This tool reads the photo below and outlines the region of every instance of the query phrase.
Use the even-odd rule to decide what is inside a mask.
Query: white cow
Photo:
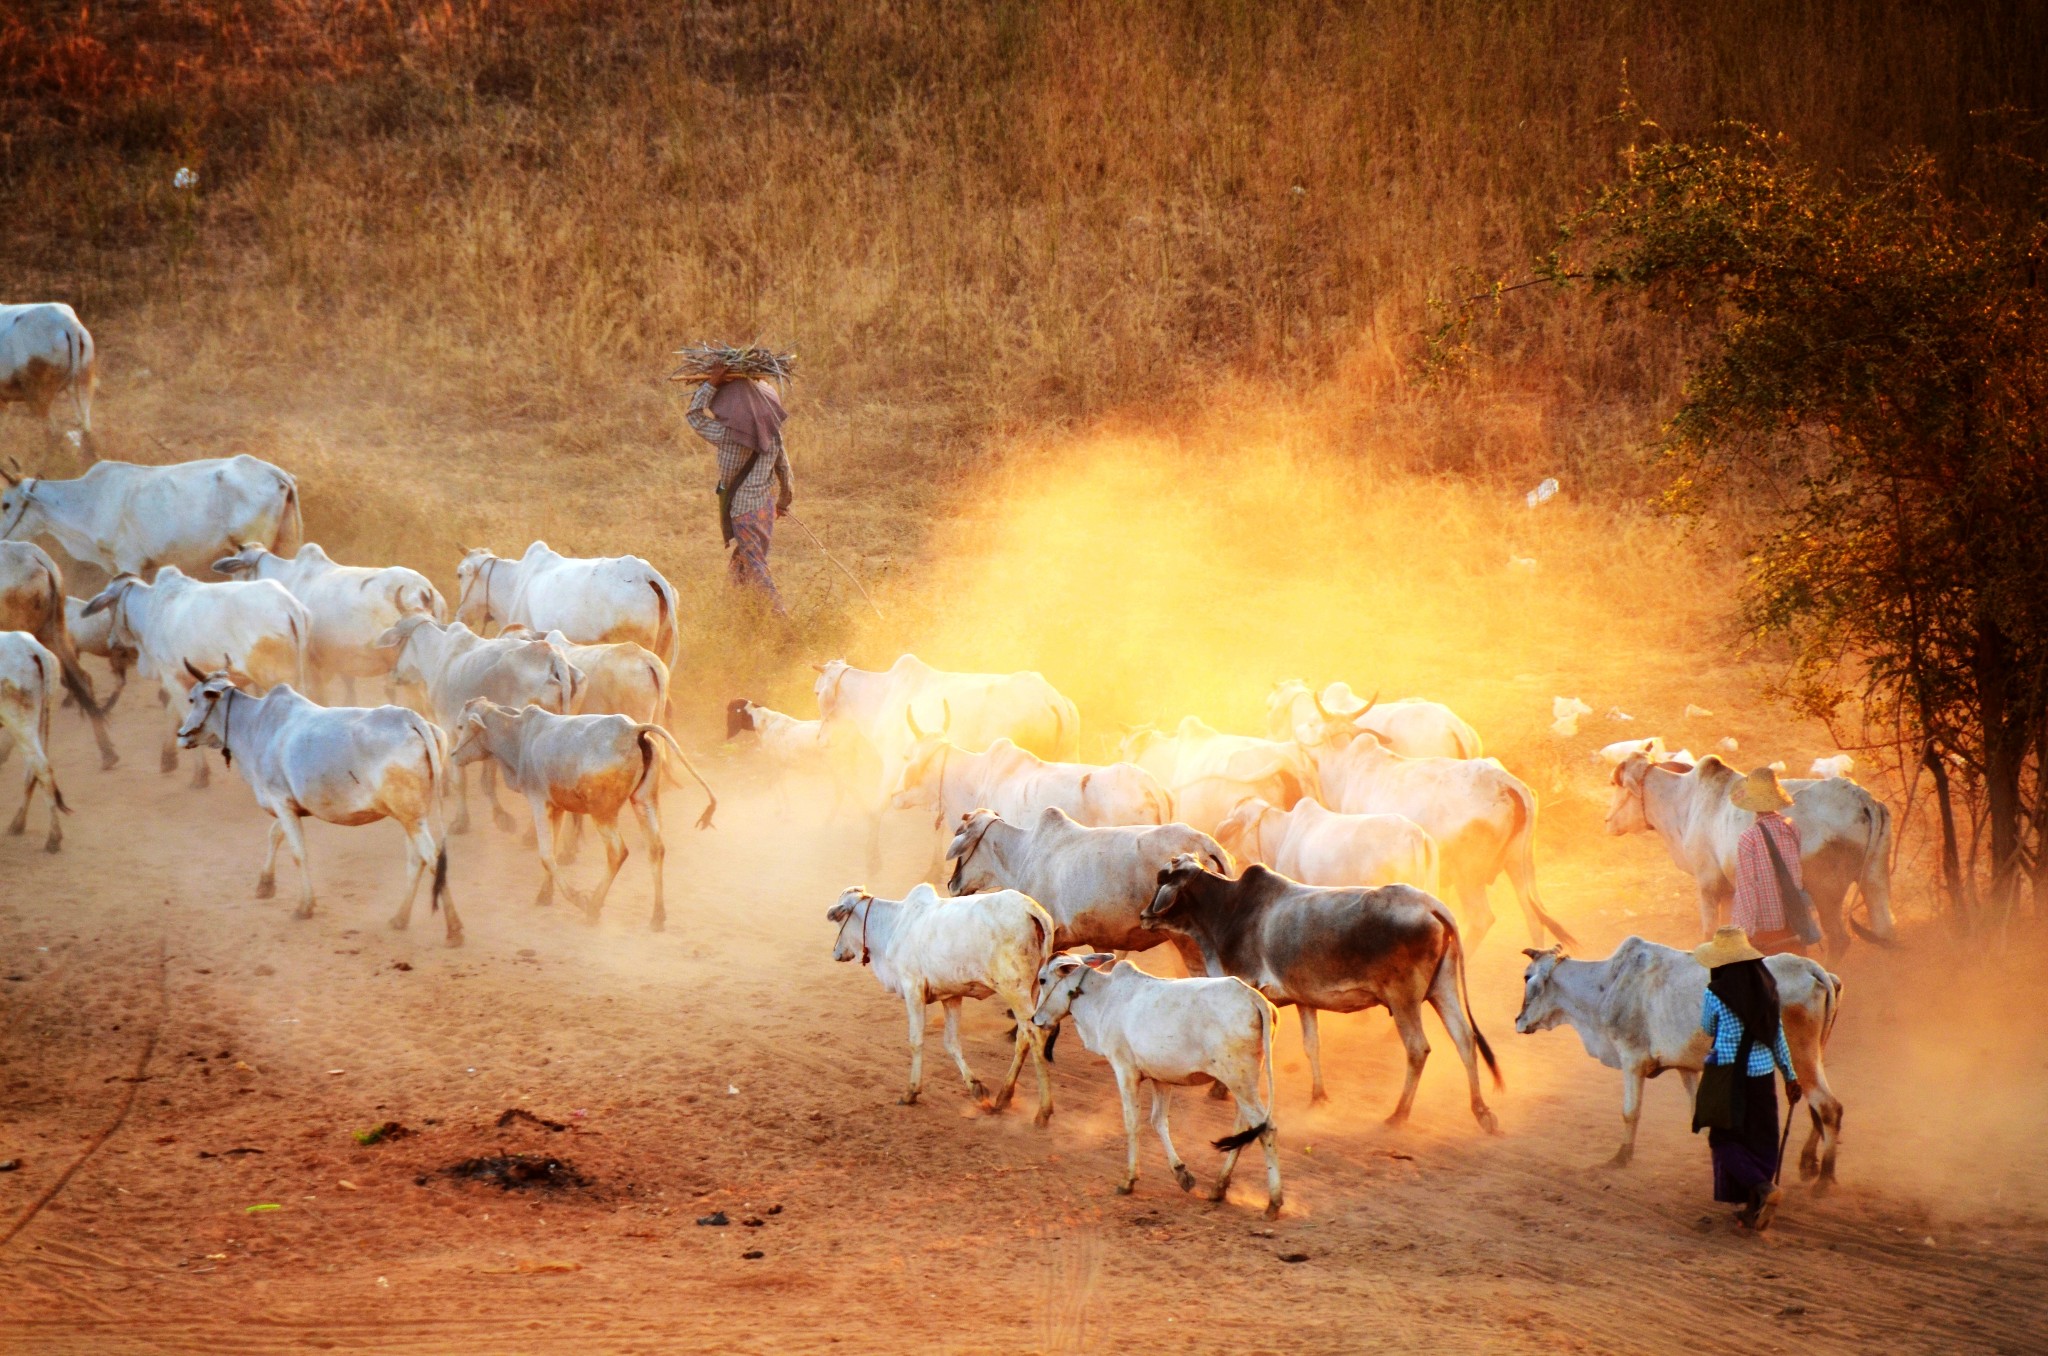
[[[559,630],[573,643],[588,645],[631,640],[659,655],[672,671],[681,656],[676,591],[660,572],[639,557],[575,558],[560,555],[542,541],[534,541],[519,559],[500,558],[483,548],[467,548],[457,571],[458,589],[457,619],[484,635],[494,626],[523,625],[540,634]]]
[[[1258,798],[1289,809],[1303,796],[1317,793],[1313,760],[1296,742],[1220,733],[1192,715],[1180,722],[1172,736],[1151,727],[1134,730],[1119,743],[1119,756],[1153,774],[1172,796],[1174,818],[1212,835],[1228,815],[1245,799]]]
[[[550,904],[557,885],[594,926],[599,920],[604,901],[628,853],[617,826],[620,812],[630,806],[645,831],[654,886],[651,929],[658,932],[665,928],[664,851],[658,800],[663,753],[678,759],[704,789],[710,803],[697,822],[699,830],[711,827],[717,801],[673,737],[662,727],[616,715],[557,715],[531,705],[515,710],[478,697],[467,704],[460,719],[453,759],[458,767],[490,757],[506,770],[509,781],[528,797],[545,876],[536,903]],[[593,894],[585,899],[559,877],[553,845],[563,815],[589,815],[606,847],[607,873]]]
[[[660,723],[669,711],[670,672],[665,661],[644,646],[630,641],[595,644],[575,644],[557,629],[542,635],[523,625],[511,625],[499,632],[505,638],[542,639],[558,649],[580,676],[570,714],[587,715],[620,714],[645,723]]]
[[[1254,798],[1243,803],[1219,827],[1216,840],[1239,861],[1261,863],[1304,884],[1323,886],[1409,884],[1434,895],[1439,887],[1439,850],[1434,838],[1411,820],[1399,814],[1343,814],[1332,811],[1307,796],[1286,812]]]
[[[427,578],[410,568],[349,566],[336,563],[319,544],[307,543],[292,558],[277,555],[253,541],[211,565],[216,573],[232,578],[274,580],[305,605],[313,623],[308,658],[317,677],[342,679],[347,704],[353,704],[357,678],[387,678],[392,664],[391,652],[377,648],[377,640],[402,616],[417,614],[445,621],[447,604]]]
[[[96,381],[96,357],[93,339],[68,303],[46,302],[0,305],[0,405],[23,402],[36,417],[44,419],[53,439],[56,435],[55,408],[59,396],[67,393],[79,426],[78,440],[81,450],[92,456],[91,402]]]
[[[1154,976],[1106,954],[1053,956],[1039,974],[1039,1002],[1031,1023],[1049,1029],[1071,1016],[1085,1048],[1109,1060],[1119,1090],[1127,1141],[1126,1172],[1116,1191],[1130,1195],[1137,1179],[1139,1154],[1137,1096],[1141,1084],[1151,1084],[1150,1120],[1161,1141],[1178,1186],[1192,1191],[1196,1180],[1177,1153],[1168,1125],[1172,1086],[1222,1085],[1235,1099],[1235,1132],[1212,1142],[1225,1156],[1211,1200],[1224,1200],[1239,1152],[1256,1139],[1266,1156],[1268,1187],[1267,1219],[1277,1217],[1283,1200],[1271,1110],[1274,1102],[1271,1042],[1276,1010],[1252,987],[1233,977],[1169,979]]]
[[[1732,902],[1739,837],[1756,819],[1730,802],[1728,793],[1742,775],[1711,755],[1688,768],[1674,763],[1658,765],[1636,755],[1614,770],[1614,798],[1606,820],[1609,832],[1618,835],[1654,829],[1675,863],[1695,879],[1703,931],[1709,936],[1717,928],[1723,907]],[[1846,776],[1813,780],[1791,779],[1781,782],[1794,801],[1785,813],[1800,833],[1802,878],[1835,955],[1848,945],[1844,904],[1851,885],[1859,886],[1871,920],[1868,930],[1851,918],[1846,924],[1868,940],[1887,944],[1896,934],[1888,897],[1892,815],[1884,804]]]
[[[60,792],[48,756],[51,718],[62,673],[56,656],[26,631],[0,631],[0,763],[15,744],[20,745],[24,762],[24,793],[22,805],[8,828],[11,835],[23,834],[36,788],[43,787],[50,801],[49,828],[44,850],[55,854],[63,842],[58,813],[71,813]]]
[[[112,643],[112,616],[104,611],[88,617],[85,612],[89,599],[67,596],[64,605],[67,630],[78,653],[97,656],[108,663],[116,685],[100,706],[102,713],[110,713],[126,685],[129,672],[136,663],[137,656],[134,650]]]
[[[1037,974],[1052,954],[1054,925],[1044,908],[1014,889],[942,900],[929,884],[919,883],[901,901],[880,899],[860,889],[847,889],[827,913],[827,920],[838,926],[832,959],[870,965],[882,988],[903,998],[908,1020],[912,1066],[902,1104],[915,1104],[921,1091],[925,1009],[934,1000],[944,1005],[943,1046],[954,1060],[971,1095],[995,1113],[1011,1101],[1027,1050],[1034,1060],[1040,1094],[1035,1124],[1043,1126],[1053,1113],[1051,1085],[1043,1051],[1045,1033],[1026,1017],[1037,1008]],[[994,1099],[969,1069],[959,1043],[958,1026],[961,1000],[997,997],[1016,1018],[1012,1062]]]
[[[1269,735],[1276,740],[1293,739],[1304,726],[1317,728],[1330,716],[1352,716],[1361,727],[1374,731],[1391,749],[1411,757],[1477,758],[1483,756],[1483,743],[1475,729],[1444,704],[1417,698],[1406,698],[1388,702],[1361,698],[1342,681],[1330,683],[1318,694],[1299,679],[1290,679],[1277,684],[1266,700]]]
[[[446,945],[461,945],[462,928],[448,884],[443,806],[447,759],[441,731],[419,714],[398,706],[324,708],[284,685],[258,697],[240,690],[226,672],[215,672],[194,682],[177,736],[183,748],[217,747],[249,785],[259,806],[271,816],[269,845],[256,893],[258,898],[272,898],[277,848],[287,842],[301,871],[302,898],[294,917],[310,918],[316,906],[301,821],[305,816],[351,828],[391,818],[405,832],[409,886],[391,927],[406,929],[421,880],[431,879],[430,908],[445,910]]]
[[[557,649],[545,641],[526,638],[481,638],[459,622],[443,625],[421,614],[407,615],[377,640],[379,647],[392,651],[394,680],[423,686],[430,717],[444,729],[456,728],[468,703],[480,696],[514,709],[531,704],[558,715],[570,712],[581,677]],[[485,765],[484,792],[496,826],[510,831],[516,823],[497,801],[494,763]],[[465,834],[469,826],[467,778],[459,773],[453,780],[460,791],[460,809],[451,831]]]
[[[1632,1159],[1645,1079],[1677,1069],[1690,1099],[1710,1047],[1701,1027],[1701,1010],[1709,972],[1688,953],[1631,936],[1603,961],[1566,959],[1558,949],[1529,950],[1523,1005],[1515,1026],[1524,1035],[1570,1023],[1592,1058],[1624,1073],[1624,1138],[1611,1163],[1618,1167]],[[1844,1108],[1827,1083],[1822,1053],[1839,1011],[1843,982],[1811,959],[1781,953],[1765,960],[1778,988],[1787,1045],[1806,1098],[1813,1129],[1800,1155],[1802,1178],[1832,1183]]]
[[[961,748],[940,734],[928,734],[912,746],[891,803],[898,809],[935,808],[940,826],[950,826],[975,808],[988,808],[1016,823],[1033,821],[1044,809],[1057,806],[1080,824],[1092,827],[1163,824],[1174,820],[1172,800],[1151,773],[1127,761],[1106,766],[1042,760],[1003,737],[978,754]]]
[[[789,807],[788,793],[792,779],[804,777],[824,778],[833,794],[831,813],[836,817],[850,791],[859,783],[857,771],[843,751],[834,747],[822,719],[802,720],[740,697],[727,704],[727,741],[748,733],[754,734],[754,743],[778,774],[777,787],[785,813]]]
[[[187,577],[176,565],[164,565],[153,584],[132,575],[119,575],[86,606],[85,615],[111,614],[110,643],[136,651],[143,676],[158,683],[167,703],[180,712],[197,675],[228,670],[249,687],[260,690],[287,683],[305,689],[311,620],[306,608],[281,585],[271,581],[209,583]],[[180,743],[174,726],[162,750],[161,770],[176,771]],[[208,766],[203,753],[197,758],[193,786],[208,785]]]
[[[920,728],[943,728],[957,746],[978,753],[1002,737],[1041,757],[1066,760],[1078,759],[1080,725],[1077,707],[1038,673],[990,674],[941,671],[906,653],[885,671],[860,670],[839,659],[813,666],[819,674],[814,688],[832,747],[843,757],[869,765],[879,776],[869,797],[869,870],[879,870],[880,816],[900,782],[914,738],[910,722],[913,717]]]
[[[1541,942],[1546,928],[1560,941],[1570,945],[1572,937],[1544,910],[1537,892],[1533,861],[1537,808],[1534,793],[1493,759],[1409,758],[1389,750],[1376,736],[1341,718],[1328,723],[1313,747],[1325,805],[1345,814],[1403,814],[1438,842],[1441,877],[1459,892],[1476,950],[1495,919],[1486,897],[1487,886],[1504,871],[1509,877],[1534,942]]]
[[[1224,873],[1230,870],[1230,857],[1212,838],[1183,824],[1091,828],[1080,825],[1055,806],[1024,822],[1010,822],[990,810],[978,810],[962,820],[945,855],[954,865],[947,889],[956,895],[1004,889],[1017,889],[1040,903],[1056,923],[1055,948],[1079,946],[1116,951],[1141,951],[1163,943],[1172,944],[1191,973],[1203,968],[1198,950],[1177,934],[1148,927],[1139,918],[1156,893],[1159,873],[1180,855],[1191,855]]]
[[[68,700],[78,704],[91,723],[104,768],[112,768],[120,761],[107,733],[104,710],[97,701],[91,680],[79,663],[77,648],[70,632],[61,572],[50,556],[31,542],[0,541],[0,631],[23,631],[33,636],[57,659]]]
[[[1660,736],[1651,736],[1646,738],[1617,741],[1604,746],[1597,751],[1597,756],[1610,767],[1617,767],[1630,757],[1639,754],[1654,763],[1664,762],[1670,756]]]
[[[82,477],[66,480],[22,478],[0,471],[9,484],[0,495],[0,538],[27,539],[47,533],[71,556],[115,574],[148,575],[160,567],[175,566],[193,576],[204,575],[214,561],[253,541],[281,554],[295,552],[303,536],[297,483],[291,475],[268,463],[245,455],[160,466],[115,462],[98,462]]]

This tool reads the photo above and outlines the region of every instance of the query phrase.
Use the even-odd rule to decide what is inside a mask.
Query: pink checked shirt
[[[1798,828],[1778,812],[1758,814],[1756,821],[1739,839],[1732,922],[1755,938],[1784,933],[1788,928],[1777,878],[1762,835],[1769,833],[1794,885],[1804,889]]]

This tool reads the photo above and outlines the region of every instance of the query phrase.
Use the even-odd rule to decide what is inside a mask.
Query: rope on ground
[[[132,1074],[126,1081],[126,1089],[113,1120],[90,1141],[79,1155],[51,1185],[33,1201],[0,1238],[0,1248],[6,1248],[64,1188],[84,1164],[121,1128],[134,1106],[149,1062],[160,1037],[168,1005],[165,945],[161,937],[157,943],[156,976],[159,1003],[157,1014],[139,1054]]]
[[[844,564],[838,560],[812,530],[799,518],[793,513],[785,511],[785,515],[807,534],[828,561],[838,568],[851,581],[874,612],[879,621],[883,618],[881,611],[857,576]]]

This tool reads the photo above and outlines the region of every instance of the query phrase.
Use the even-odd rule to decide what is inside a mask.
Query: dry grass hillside
[[[1788,131],[1822,164],[1851,169],[1907,144],[1968,164],[1984,107],[2046,104],[2042,12],[2024,3],[1617,5],[1146,3],[637,3],[621,0],[330,5],[134,0],[88,7],[31,0],[0,22],[0,267],[8,296],[73,300],[101,338],[103,452],[140,461],[251,451],[302,476],[311,533],[346,558],[405,561],[448,577],[460,542],[645,554],[681,585],[692,620],[691,688],[801,701],[801,660],[845,649],[872,663],[913,642],[952,662],[1039,664],[1105,722],[1202,713],[1243,724],[1274,676],[1335,676],[1457,700],[1523,768],[1580,766],[1585,743],[1548,739],[1548,697],[1576,692],[1672,725],[1685,702],[1743,710],[1766,746],[1802,756],[1825,737],[1766,711],[1726,620],[1732,571],[1718,544],[1641,516],[1645,447],[1687,355],[1685,337],[1626,308],[1527,298],[1495,332],[1487,362],[1446,388],[1415,384],[1415,345],[1432,301],[1519,266],[1639,128],[1614,116],[1624,91],[1676,133],[1737,117]],[[791,435],[805,518],[878,592],[885,623],[787,526],[777,548],[794,624],[762,629],[723,590],[705,455],[661,376],[678,342],[717,335],[773,339],[802,353]],[[0,424],[0,451],[63,473],[25,420]],[[1566,498],[1531,516],[1517,493],[1544,473],[1564,478]]]

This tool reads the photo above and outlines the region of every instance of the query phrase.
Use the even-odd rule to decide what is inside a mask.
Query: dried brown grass
[[[0,21],[1,265],[12,293],[73,299],[102,338],[101,426],[110,454],[148,461],[247,449],[303,476],[311,533],[349,558],[402,560],[447,576],[459,542],[646,554],[685,590],[694,683],[722,691],[859,640],[876,648],[917,638],[910,624],[856,632],[860,599],[793,531],[777,547],[795,626],[760,626],[722,587],[707,458],[659,377],[679,340],[760,337],[802,352],[791,437],[805,516],[904,618],[927,615],[937,524],[1028,488],[1036,449],[1108,430],[1232,447],[1212,412],[1316,400],[1293,435],[1361,473],[1517,482],[1555,472],[1582,498],[1616,503],[1647,483],[1639,454],[1682,370],[1685,339],[1626,308],[1528,299],[1496,331],[1489,363],[1447,390],[1413,385],[1413,342],[1431,299],[1520,264],[1638,128],[1613,119],[1623,87],[1680,133],[1732,116],[1788,130],[1822,163],[1849,167],[1906,142],[1966,160],[1982,105],[2043,102],[2039,13],[2030,7],[1732,3],[1679,15],[1662,5],[1177,2],[994,4],[965,0],[653,5],[624,0],[328,6],[265,0],[226,10],[175,0],[112,9],[35,3]],[[171,188],[179,164],[200,170],[196,195]],[[36,455],[25,424],[0,441]]]

